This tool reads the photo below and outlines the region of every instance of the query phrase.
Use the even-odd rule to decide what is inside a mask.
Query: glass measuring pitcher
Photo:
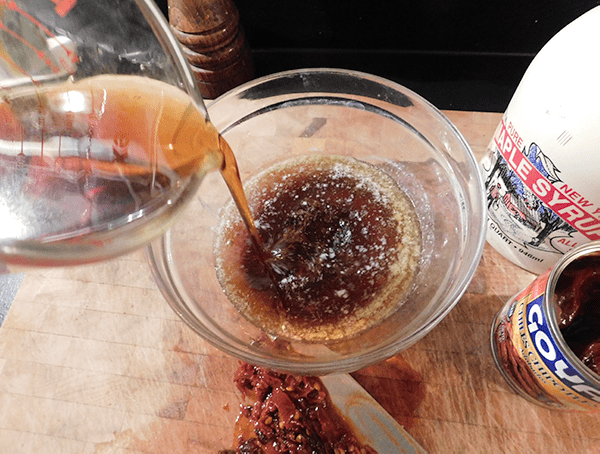
[[[219,135],[208,121],[205,107],[189,67],[162,14],[152,0],[0,0],[0,268],[12,265],[39,266],[58,266],[87,263],[110,258],[133,250],[163,233],[198,187],[205,172],[220,165]]]

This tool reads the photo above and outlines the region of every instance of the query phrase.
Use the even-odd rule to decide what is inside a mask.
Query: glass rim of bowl
[[[198,311],[191,311],[185,302],[186,292],[175,268],[169,245],[170,231],[147,247],[147,255],[156,282],[166,300],[178,316],[195,332],[206,341],[224,352],[247,362],[296,373],[320,375],[335,372],[350,372],[386,359],[414,344],[432,330],[453,309],[465,292],[474,275],[482,256],[485,243],[485,223],[487,208],[484,195],[484,182],[476,159],[469,145],[456,127],[444,114],[428,101],[404,86],[380,77],[357,71],[329,68],[311,68],[281,72],[258,78],[236,87],[206,105],[211,117],[211,110],[230,99],[241,99],[247,94],[264,86],[279,87],[278,81],[284,84],[295,78],[308,80],[312,77],[329,76],[352,80],[356,79],[375,86],[383,86],[387,98],[397,96],[391,102],[402,102],[404,96],[428,111],[461,148],[460,152],[471,180],[468,184],[471,205],[467,208],[477,215],[468,219],[467,232],[462,232],[469,247],[461,258],[461,274],[449,284],[452,292],[445,295],[445,304],[412,333],[380,347],[336,360],[300,362],[287,358],[268,356],[261,351],[249,347],[236,338],[228,337],[224,339],[219,327],[210,320],[198,320]],[[345,94],[344,87],[338,87],[339,94]],[[313,89],[307,81],[307,91]],[[240,112],[234,112],[233,116],[239,116]],[[215,125],[219,131],[223,132],[219,126]],[[304,94],[298,93],[300,99]]]

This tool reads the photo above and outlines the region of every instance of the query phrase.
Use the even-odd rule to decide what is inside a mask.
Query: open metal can
[[[584,363],[581,353],[581,342],[574,342],[572,336],[582,335],[589,336],[594,330],[597,334],[597,342],[590,344],[593,350],[600,350],[600,332],[595,328],[577,326],[569,331],[569,325],[565,328],[565,323],[577,323],[577,318],[570,317],[576,321],[565,321],[570,315],[565,313],[575,307],[572,303],[580,304],[580,311],[584,310],[582,301],[565,301],[570,295],[574,298],[587,298],[594,288],[600,292],[600,241],[594,241],[573,250],[567,254],[553,267],[542,274],[526,288],[508,301],[495,317],[491,331],[491,344],[494,360],[500,372],[515,391],[530,401],[546,407],[564,410],[594,412],[600,411],[600,376]],[[577,275],[585,271],[588,266],[586,276],[591,276],[587,281],[577,280]],[[600,320],[600,317],[587,314],[585,324],[590,319]],[[570,285],[571,294],[563,290]]]

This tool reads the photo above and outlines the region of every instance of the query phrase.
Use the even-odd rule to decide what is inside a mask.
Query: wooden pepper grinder
[[[208,99],[213,99],[232,88],[253,78],[253,68],[249,49],[242,28],[239,23],[239,13],[232,0],[168,0],[169,21],[174,34],[183,46],[183,50],[192,68],[202,95]]]

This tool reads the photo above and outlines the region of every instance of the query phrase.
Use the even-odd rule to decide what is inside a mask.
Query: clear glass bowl
[[[322,343],[314,343],[273,338],[246,320],[226,298],[216,277],[213,243],[220,210],[231,198],[219,173],[215,172],[206,176],[196,196],[170,231],[148,247],[149,260],[158,285],[172,308],[197,333],[219,349],[250,363],[301,374],[322,374],[350,372],[383,360],[412,345],[435,327],[457,303],[471,280],[481,257],[485,240],[484,224],[486,211],[483,183],[476,160],[462,135],[443,114],[420,96],[397,84],[368,74],[332,69],[309,69],[280,73],[254,80],[225,93],[208,106],[210,119],[235,151],[243,181],[275,163],[298,153],[328,153],[348,155],[379,166],[395,179],[414,204],[422,229],[422,253],[411,291],[398,299],[396,310],[382,323],[349,339]]]

